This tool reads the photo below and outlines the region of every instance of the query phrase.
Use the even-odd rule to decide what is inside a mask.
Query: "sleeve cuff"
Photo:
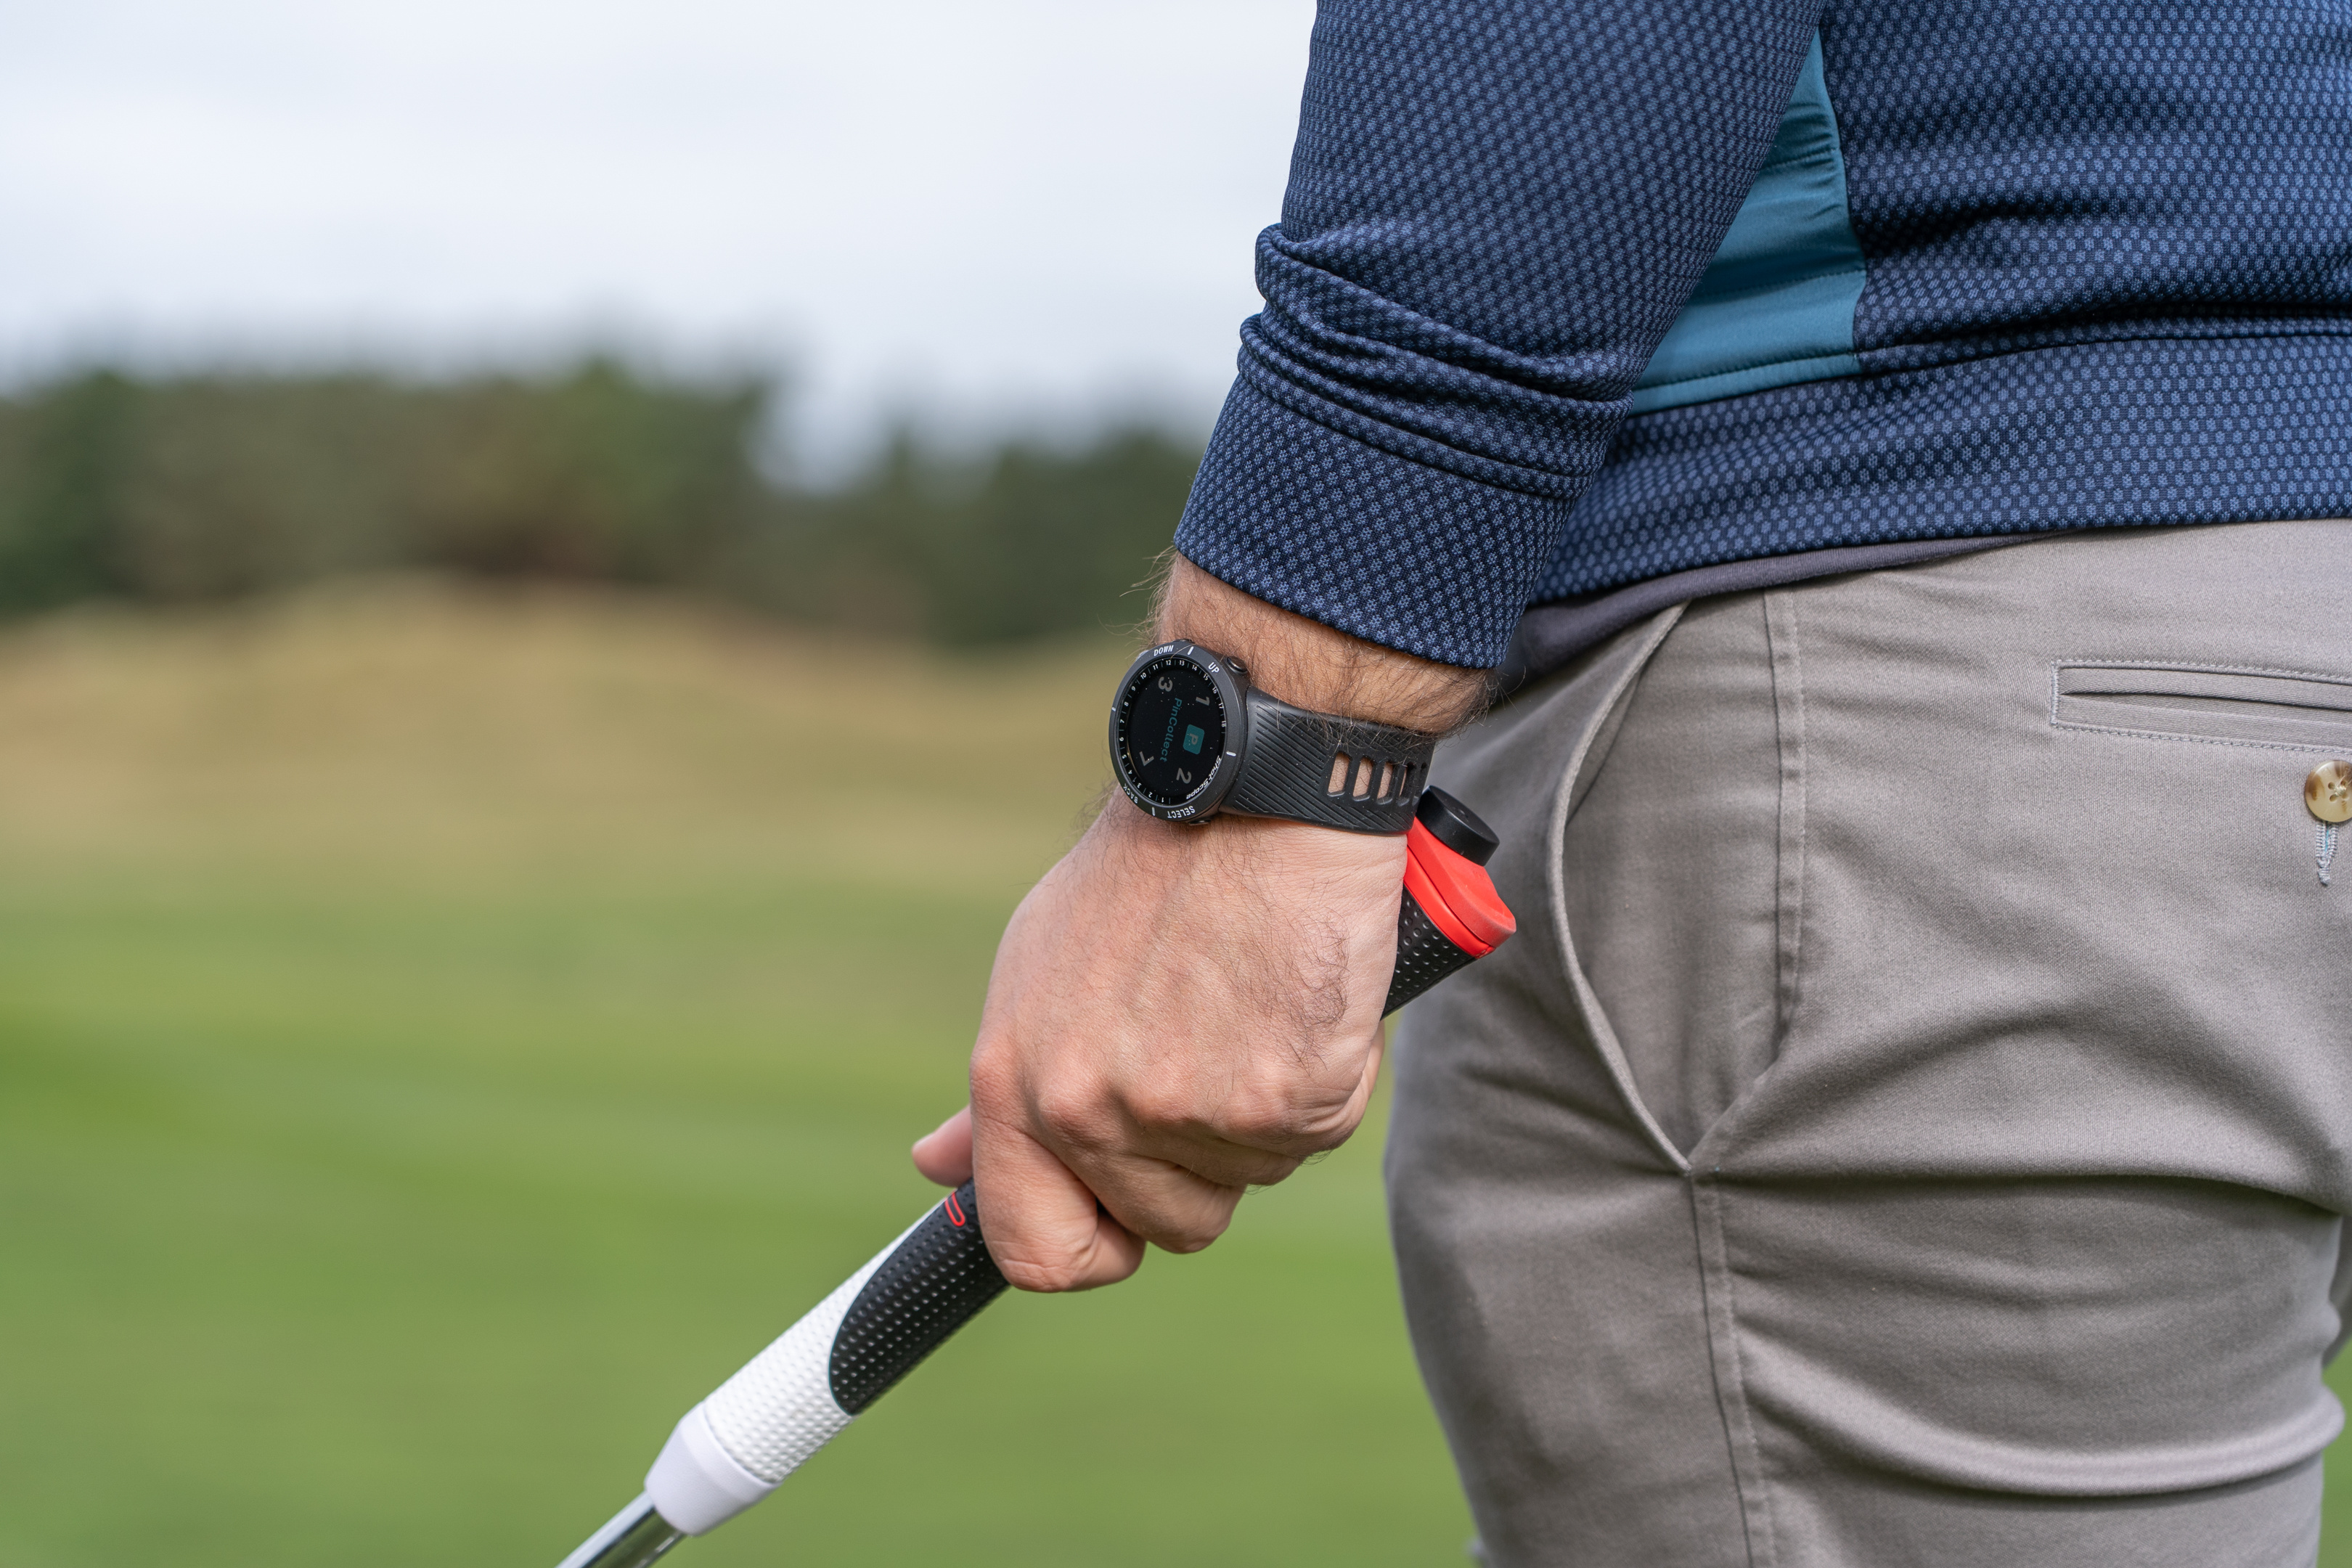
[[[1492,486],[1402,458],[1328,428],[1266,397],[1244,381],[1236,382],[1224,405],[1177,532],[1176,548],[1194,564],[1250,595],[1364,639],[1438,662],[1476,669],[1498,666],[1525,605],[1561,537],[1570,502]]]

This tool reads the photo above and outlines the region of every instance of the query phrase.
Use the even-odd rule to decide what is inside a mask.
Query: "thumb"
[[[971,1178],[973,1172],[973,1142],[971,1108],[967,1105],[911,1146],[910,1155],[917,1169],[926,1179],[950,1189]]]

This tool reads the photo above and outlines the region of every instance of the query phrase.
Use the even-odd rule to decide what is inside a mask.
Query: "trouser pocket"
[[[2146,737],[2325,752],[2352,752],[2352,676],[2162,662],[2060,662],[2053,668],[2051,722],[2057,727]]]

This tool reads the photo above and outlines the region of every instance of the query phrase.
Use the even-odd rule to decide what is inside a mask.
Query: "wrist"
[[[1157,611],[1158,640],[1188,639],[1243,662],[1256,688],[1298,708],[1433,734],[1447,734],[1475,715],[1485,701],[1488,672],[1435,663],[1365,641],[1246,595],[1177,556]]]

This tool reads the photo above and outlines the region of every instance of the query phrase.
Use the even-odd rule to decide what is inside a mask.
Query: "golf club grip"
[[[646,1500],[676,1531],[700,1535],[759,1500],[1007,1288],[987,1248],[973,1184],[967,1181],[695,1408],[679,1424],[646,1478]],[[1391,1012],[1506,940],[1514,926],[1481,862],[1453,848],[1417,821],[1408,837],[1407,869],[1399,913],[1397,959],[1382,1012]],[[608,1559],[593,1554],[584,1560],[602,1568]]]

